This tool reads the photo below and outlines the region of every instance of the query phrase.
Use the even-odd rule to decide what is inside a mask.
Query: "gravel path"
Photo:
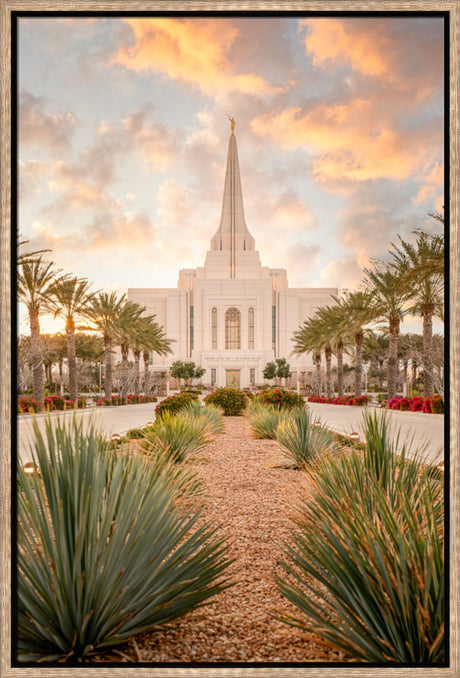
[[[282,614],[291,614],[295,608],[278,592],[274,579],[275,573],[282,574],[282,568],[278,565],[284,542],[291,534],[294,511],[301,494],[308,492],[308,478],[297,471],[276,467],[280,460],[278,444],[273,441],[252,439],[248,421],[243,417],[225,417],[225,434],[220,435],[206,448],[205,459],[195,465],[206,487],[207,501],[206,517],[221,525],[232,542],[228,556],[236,560],[228,570],[236,584],[214,598],[212,603],[191,613],[176,621],[173,629],[143,635],[111,655],[114,660],[142,662],[307,662],[348,661],[344,655],[325,646],[319,638],[288,626],[277,619]]]

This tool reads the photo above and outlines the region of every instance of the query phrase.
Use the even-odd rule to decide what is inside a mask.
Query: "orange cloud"
[[[300,107],[288,109],[273,117],[269,114],[255,118],[252,122],[252,130],[261,136],[270,136],[281,145],[289,147],[305,147],[314,155],[313,172],[318,181],[325,182],[349,180],[356,181],[372,180],[383,177],[401,181],[410,176],[425,157],[426,149],[410,140],[407,134],[390,128],[389,123],[381,122],[371,100],[354,99],[346,103],[321,104],[305,114]]]
[[[299,20],[299,28],[307,28],[307,33],[304,40],[306,51],[312,54],[314,65],[324,65],[330,62],[345,61],[350,63],[353,69],[369,76],[392,78],[394,74],[389,59],[391,52],[388,37],[382,29],[382,25],[368,20],[360,23],[357,19],[351,24],[338,19],[322,18],[311,20]]]
[[[233,90],[249,94],[265,94],[279,91],[261,77],[253,73],[233,73],[230,56],[231,49],[238,35],[238,30],[227,20],[222,20],[155,18],[127,18],[126,22],[131,27],[135,38],[135,45],[121,47],[111,59],[111,63],[120,64],[137,72],[148,71],[163,73],[172,79],[184,81],[197,87],[208,94]]]

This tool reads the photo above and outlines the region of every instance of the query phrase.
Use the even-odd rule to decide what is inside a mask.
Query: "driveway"
[[[443,460],[444,440],[444,415],[403,412],[389,410],[388,414],[391,426],[401,430],[400,439],[404,440],[413,435],[415,448],[427,443],[427,448],[423,457],[430,463],[438,463]],[[91,421],[106,434],[118,433],[122,435],[131,429],[141,427],[155,418],[155,403],[112,407],[99,407],[76,411],[76,416],[86,427]],[[343,434],[348,434],[355,430],[362,435],[362,408],[312,403],[308,403],[310,411],[331,429]],[[31,459],[29,448],[32,437],[32,415],[23,415],[18,417],[18,454],[24,464]],[[59,417],[67,420],[74,415],[74,410],[66,412],[50,413],[51,420]],[[40,414],[35,417],[41,431],[44,432],[46,415]]]
[[[443,461],[444,453],[444,415],[401,411],[387,410],[388,417],[391,429],[395,438],[398,428],[400,432],[400,443],[413,436],[413,444],[410,446],[414,449],[420,448],[426,443],[427,447],[423,455],[424,459],[429,463],[436,464]],[[348,434],[355,431],[362,435],[363,430],[362,423],[363,408],[328,404],[308,403],[308,406],[314,417],[318,417],[327,427],[343,434]],[[380,410],[369,406],[368,411]]]
[[[91,422],[104,433],[108,435],[114,433],[125,434],[129,429],[141,427],[155,418],[155,412],[156,402],[143,404],[119,406],[115,407],[96,407],[83,410],[75,410],[77,420],[83,420],[83,426],[87,427]],[[24,464],[31,459],[29,448],[32,439],[33,429],[33,417],[29,415],[18,416],[18,455]],[[50,413],[51,422],[59,418],[68,421],[74,414],[74,410]],[[35,418],[39,426],[40,431],[44,433],[47,414],[38,414]]]

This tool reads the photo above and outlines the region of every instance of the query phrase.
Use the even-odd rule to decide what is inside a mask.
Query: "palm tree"
[[[387,321],[389,334],[388,373],[388,394],[389,400],[396,395],[398,364],[398,338],[400,331],[400,324],[407,312],[407,303],[410,293],[405,284],[405,270],[390,265],[386,265],[380,261],[374,261],[375,269],[364,269],[368,291],[374,300],[375,320],[383,319]]]
[[[389,343],[387,334],[383,332],[378,333],[371,330],[365,334],[363,344],[363,361],[369,362],[369,372],[371,377],[378,377],[380,387],[381,385],[381,374],[383,370],[385,361],[387,360]]]
[[[18,253],[17,260],[17,265],[21,266],[24,264],[32,264],[39,259],[41,254],[50,252],[50,249],[44,249],[42,250],[37,250],[35,251]],[[22,238],[24,237],[17,230],[17,246],[18,250],[26,245],[30,241]]]
[[[43,406],[44,402],[44,376],[43,349],[41,340],[39,319],[40,315],[53,310],[53,303],[52,292],[57,280],[63,282],[66,276],[57,277],[58,273],[55,269],[53,263],[43,262],[41,256],[37,256],[33,259],[24,259],[18,266],[17,284],[18,296],[19,301],[25,304],[28,312],[31,341],[31,365],[33,373],[33,395]]]
[[[375,317],[375,312],[372,297],[368,292],[361,290],[352,291],[348,290],[343,290],[340,297],[333,297],[340,306],[343,320],[342,329],[344,337],[349,337],[353,339],[355,352],[355,395],[358,396],[362,394],[362,384],[363,344],[365,333],[370,331],[370,328],[366,327]]]
[[[133,325],[132,345],[131,347],[134,355],[135,377],[134,389],[135,393],[139,393],[140,375],[140,357],[142,352],[144,355],[144,393],[148,393],[148,387],[149,375],[148,371],[149,355],[150,351],[154,352],[160,355],[165,355],[171,351],[170,346],[170,340],[166,339],[163,328],[154,321],[154,316],[143,316]],[[145,355],[147,353],[147,361]]]
[[[125,402],[128,394],[128,374],[129,370],[128,359],[129,351],[133,343],[134,339],[136,324],[142,316],[146,309],[138,304],[127,300],[123,305],[116,324],[114,332],[114,340],[116,344],[120,346],[122,359],[121,364],[122,398]]]
[[[416,378],[418,365],[420,361],[420,357],[423,352],[423,338],[421,335],[413,333],[407,333],[399,335],[398,348],[398,358],[401,360],[403,368],[403,383],[407,384],[409,376],[409,362],[411,363],[412,371],[412,383]]]
[[[47,382],[53,382],[52,366],[57,363],[59,368],[60,382],[62,385],[63,369],[63,361],[66,355],[67,349],[65,336],[59,333],[42,335],[44,342],[44,357],[45,377]]]
[[[317,391],[321,395],[321,353],[324,348],[324,326],[317,316],[313,316],[305,321],[301,327],[293,335],[294,350],[297,354],[308,352],[312,352],[316,370]]]
[[[88,318],[90,306],[94,293],[89,292],[91,284],[85,279],[81,279],[76,276],[57,282],[52,289],[56,305],[55,316],[61,316],[65,321],[65,327],[67,343],[67,352],[69,376],[69,392],[70,400],[76,402],[78,394],[77,391],[77,379],[75,338],[76,322],[77,318]]]
[[[113,367],[112,364],[112,348],[118,323],[124,306],[126,302],[126,294],[120,295],[115,292],[100,292],[92,298],[89,310],[89,316],[94,328],[102,334],[104,344],[105,356],[105,398],[110,399],[112,395]]]
[[[323,334],[325,341],[324,348],[326,360],[327,384],[327,388],[328,394],[331,390],[330,382],[331,366],[331,355],[333,351],[336,355],[337,359],[337,388],[339,397],[343,396],[343,353],[348,331],[346,327],[346,320],[345,309],[339,304],[336,305],[320,307],[316,312],[316,316],[321,321],[323,328]]]
[[[423,327],[423,372],[424,394],[426,398],[433,394],[433,347],[432,343],[433,329],[433,317],[437,316],[443,319],[444,283],[443,263],[444,259],[444,246],[443,239],[420,231],[416,243],[412,244],[399,237],[399,246],[393,245],[392,255],[395,268],[402,271],[405,277],[403,282],[410,296],[408,313],[421,316]]]

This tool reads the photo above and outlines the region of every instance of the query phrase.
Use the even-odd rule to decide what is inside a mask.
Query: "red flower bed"
[[[443,398],[439,395],[434,395],[429,398],[425,399],[421,397],[404,398],[396,396],[389,400],[387,405],[389,409],[407,411],[429,413],[444,413],[444,403]]]
[[[308,397],[309,402],[325,404],[330,404],[352,406],[362,406],[367,405],[368,401],[368,397],[366,395],[356,396],[352,395],[337,397],[329,398],[315,394]]]
[[[39,401],[34,398],[30,396],[22,396],[18,401],[18,413],[23,414],[32,412],[34,413],[39,411],[42,409]]]

